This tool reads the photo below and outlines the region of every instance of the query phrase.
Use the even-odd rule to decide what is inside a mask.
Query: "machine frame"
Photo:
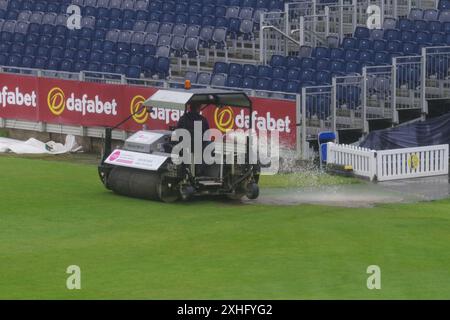
[[[259,195],[258,182],[261,168],[259,162],[255,164],[250,164],[250,156],[251,148],[249,135],[246,135],[245,164],[227,164],[222,161],[220,169],[220,179],[214,177],[196,176],[195,164],[190,167],[185,164],[175,165],[166,153],[151,149],[148,153],[154,157],[163,155],[168,158],[157,170],[152,169],[155,177],[146,179],[151,182],[149,187],[153,188],[153,179],[155,179],[157,199],[164,201],[173,201],[179,198],[185,199],[201,195],[226,195],[232,198],[241,198],[245,195],[251,199],[256,199]],[[209,89],[193,89],[191,90],[159,90],[143,103],[142,107],[147,108],[148,113],[153,108],[174,109],[187,111],[188,104],[195,103],[220,108],[227,107],[247,109],[249,113],[249,133],[253,128],[253,109],[252,102],[244,92]],[[111,174],[118,164],[109,161],[112,154],[111,145],[111,137],[113,128],[107,128],[105,132],[105,141],[104,154],[99,167],[99,174],[102,181],[107,188],[126,195],[148,198],[155,198],[151,196],[143,196],[140,191],[132,192],[118,190],[111,181]],[[131,176],[135,176],[139,171],[143,175],[149,175],[149,172],[142,172],[142,168],[126,168]],[[139,131],[149,134],[165,132],[153,130]],[[119,127],[133,116],[133,114],[115,127]],[[121,152],[127,152],[126,145],[134,135],[125,141],[125,149]],[[121,179],[126,179],[127,173],[123,173]],[[125,171],[125,169],[116,169],[115,171]],[[131,179],[128,184],[133,185]],[[143,111],[139,109],[136,113]],[[140,180],[138,184],[143,184]],[[139,154],[144,157],[143,153]]]

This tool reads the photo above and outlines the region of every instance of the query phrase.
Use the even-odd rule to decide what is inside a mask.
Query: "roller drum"
[[[160,184],[160,178],[159,173],[155,172],[123,167],[114,167],[111,172],[108,178],[108,188],[119,194],[131,197],[154,200],[160,200],[158,192],[158,188]]]

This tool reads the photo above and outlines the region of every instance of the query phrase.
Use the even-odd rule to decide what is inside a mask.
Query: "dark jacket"
[[[203,140],[203,135],[208,129],[209,131],[209,125],[207,119],[199,113],[190,111],[185,113],[180,118],[177,125],[177,129],[184,129],[188,131],[190,133],[191,137],[191,145],[192,151],[194,148],[194,123],[199,120],[202,124],[202,138]],[[203,145],[203,150],[208,143],[209,142],[203,142],[202,147]]]

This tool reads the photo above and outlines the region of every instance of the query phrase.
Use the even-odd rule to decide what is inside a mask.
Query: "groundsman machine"
[[[251,199],[256,199],[259,194],[258,182],[260,173],[260,166],[258,161],[250,161],[250,152],[253,152],[248,133],[245,137],[244,143],[240,145],[219,144],[215,141],[215,151],[223,161],[216,163],[205,165],[201,173],[196,170],[197,165],[190,163],[180,163],[172,151],[175,144],[173,137],[176,131],[146,130],[139,131],[129,137],[125,142],[122,148],[112,150],[111,145],[112,128],[106,128],[104,154],[101,163],[98,168],[100,179],[106,188],[122,195],[133,197],[170,202],[180,199],[185,200],[196,196],[223,195],[233,199],[239,199],[245,196]],[[244,92],[240,92],[210,89],[168,90],[161,89],[154,94],[143,103],[143,107],[150,111],[154,108],[159,108],[186,111],[187,107],[193,103],[200,104],[206,108],[243,108],[247,110],[249,116],[250,132],[252,122],[252,102]],[[225,142],[228,133],[225,132],[222,137]]]

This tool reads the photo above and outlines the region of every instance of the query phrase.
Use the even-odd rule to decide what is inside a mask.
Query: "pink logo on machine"
[[[109,159],[110,161],[114,161],[118,159],[119,158],[121,154],[120,151],[116,151],[110,155]]]

